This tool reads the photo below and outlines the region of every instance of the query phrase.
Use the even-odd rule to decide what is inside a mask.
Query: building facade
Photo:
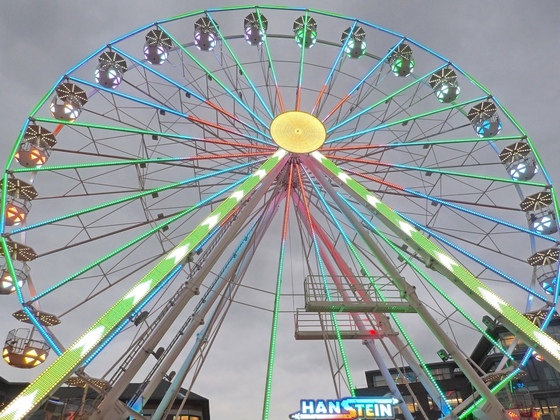
[[[505,408],[511,410],[511,418],[553,420],[560,420],[560,374],[541,358],[535,353],[527,359],[522,373],[512,380],[510,384],[496,395]],[[437,419],[441,417],[441,413],[408,366],[400,369],[389,369],[414,418],[423,419]],[[453,359],[429,364],[428,368],[442,390],[449,404],[454,408],[475,391],[468,380],[458,368]],[[504,356],[485,338],[480,340],[469,358],[484,371],[489,381]],[[488,326],[487,333],[496,339],[505,348],[513,347],[513,356],[517,364],[521,364],[528,348],[516,340],[513,334],[499,324]],[[387,383],[379,370],[365,371],[367,388],[356,389],[357,395],[384,395],[390,393]],[[560,342],[560,319],[554,318],[546,332]],[[539,313],[535,312],[527,315],[535,322],[539,322]],[[397,418],[404,418],[398,409]]]
[[[71,386],[65,386],[58,389],[50,400],[26,419],[31,420],[75,420],[88,419],[95,405],[98,395],[95,391],[86,388]],[[209,400],[193,392],[189,392],[181,387],[178,397],[175,401],[171,411],[166,420],[210,420]],[[0,410],[17,396],[29,383],[10,382],[0,377]],[[150,419],[170,386],[170,382],[164,380],[160,383],[144,406],[142,413],[145,418]],[[140,384],[136,383],[130,383],[119,399],[126,404],[134,395]],[[179,412],[182,401],[186,396],[187,400]]]

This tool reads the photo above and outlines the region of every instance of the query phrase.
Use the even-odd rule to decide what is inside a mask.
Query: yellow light
[[[326,130],[321,121],[312,115],[302,111],[287,111],[277,116],[272,122],[270,127],[270,131],[274,141],[283,149],[293,153],[310,153],[320,148],[326,140]]]
[[[46,354],[44,353],[40,355],[39,354],[39,358],[43,361],[45,361],[46,357]]]
[[[3,356],[7,356],[5,355],[9,354],[8,350],[9,349],[5,348],[3,350]]]
[[[4,355],[4,359],[9,365],[10,363],[10,357],[6,355],[5,357]]]
[[[34,363],[34,366],[36,366],[42,363],[42,361],[38,360]]]
[[[31,357],[24,357],[24,361],[26,364],[30,364],[36,360],[35,358]]]
[[[28,350],[26,353],[27,356],[32,356],[37,357],[38,355],[35,349],[30,349],[32,350]]]

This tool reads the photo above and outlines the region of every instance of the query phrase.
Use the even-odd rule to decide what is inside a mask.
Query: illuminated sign
[[[293,420],[345,420],[366,419],[395,419],[394,406],[400,403],[398,399],[391,397],[387,398],[383,397],[351,397],[338,400],[301,400],[300,405],[300,411],[290,415],[289,418]]]

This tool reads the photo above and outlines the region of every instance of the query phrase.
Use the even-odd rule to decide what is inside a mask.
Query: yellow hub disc
[[[306,153],[310,153],[320,148],[324,143],[326,139],[326,130],[321,121],[312,115],[301,111],[287,111],[277,116],[271,123],[270,130],[273,139],[278,146],[289,152],[302,154]]]

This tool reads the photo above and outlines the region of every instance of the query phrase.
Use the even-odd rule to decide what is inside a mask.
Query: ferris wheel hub
[[[270,130],[273,139],[277,145],[289,152],[303,154],[310,153],[320,148],[324,143],[326,139],[326,130],[322,122],[314,116],[308,113],[301,111],[287,111],[277,116],[271,123]]]

